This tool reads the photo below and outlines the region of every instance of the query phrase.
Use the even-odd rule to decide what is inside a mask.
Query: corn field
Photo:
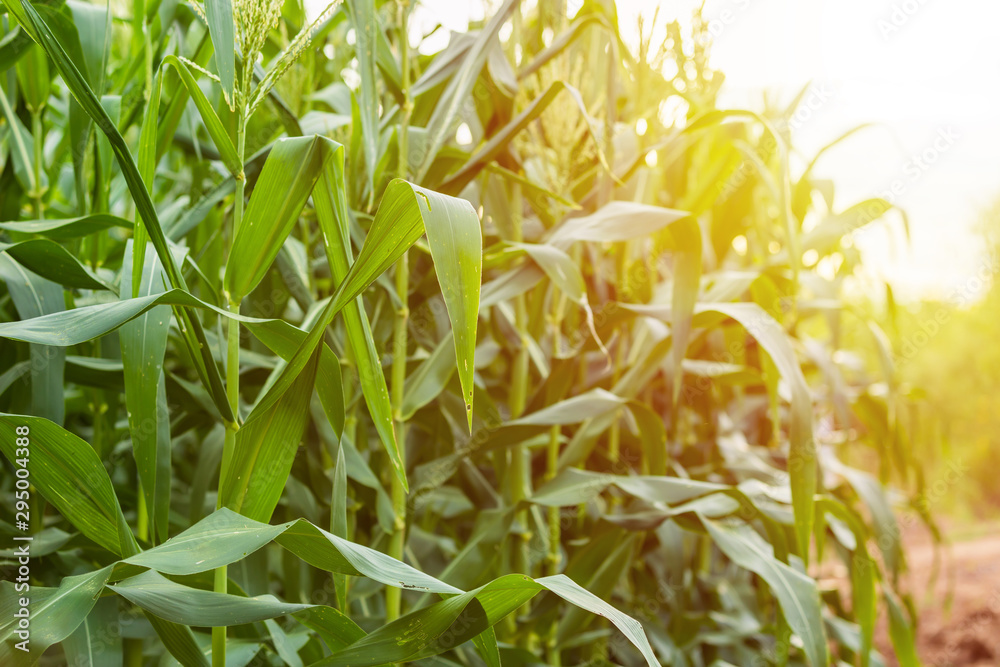
[[[607,665],[885,665],[872,636],[884,617],[898,665],[916,665],[912,599],[899,581],[905,566],[889,483],[905,498],[921,484],[903,417],[911,407],[895,376],[893,332],[843,292],[843,282],[860,267],[852,236],[867,225],[896,224],[888,201],[835,202],[833,183],[812,176],[818,158],[795,149],[789,123],[798,103],[757,112],[716,106],[723,74],[709,68],[706,24],[668,24],[664,41],[643,30],[638,48],[623,41],[613,1],[588,1],[571,17],[562,3],[495,3],[488,17],[429,56],[413,34],[411,0],[344,0],[310,19],[298,0],[141,0],[103,5],[76,0],[3,0],[0,30],[0,494],[0,663],[16,665]],[[847,569],[844,586],[821,576],[831,562]]]

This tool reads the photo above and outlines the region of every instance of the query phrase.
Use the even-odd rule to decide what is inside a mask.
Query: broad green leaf
[[[757,574],[768,584],[781,606],[784,616],[792,629],[801,639],[810,664],[814,667],[825,667],[830,664],[823,624],[819,598],[814,580],[775,559],[769,547],[759,535],[747,526],[730,527],[703,517],[702,522],[717,546],[736,564]]]
[[[62,246],[47,239],[32,239],[12,244],[0,242],[0,253],[5,253],[12,257],[21,265],[46,280],[68,288],[115,291],[112,286],[95,274]]]
[[[296,221],[299,214],[322,171],[324,162],[330,157],[323,147],[328,140],[318,136],[280,139],[271,150],[255,186],[245,213],[236,234],[226,267],[225,286],[233,303],[240,303],[258,284],[273,261]]]
[[[84,575],[65,577],[57,588],[51,588],[31,585],[30,591],[16,589],[13,582],[5,581],[0,584],[0,659],[6,664],[17,664],[21,660],[25,660],[24,664],[34,664],[48,647],[64,640],[87,618],[111,574],[112,565]],[[25,629],[21,627],[19,614],[21,609],[26,609],[28,616]],[[30,640],[23,644],[31,650],[26,654],[15,646],[24,640]],[[21,607],[20,600],[26,598],[31,601],[27,608]],[[26,630],[22,635],[17,633]]]
[[[269,520],[281,496],[308,420],[310,399],[319,355],[317,351],[305,369],[275,403],[256,407],[236,434],[235,450],[231,461],[222,460],[223,477],[220,483],[220,494],[224,505],[260,522]]]
[[[244,624],[293,613],[305,609],[309,605],[284,603],[269,595],[249,598],[191,588],[171,581],[151,570],[109,586],[118,594],[145,610],[161,618],[180,625],[213,627]]]
[[[358,545],[319,529],[302,519],[275,526],[259,523],[223,508],[160,546],[125,559],[127,564],[151,568],[148,572],[122,580],[111,588],[149,612],[174,623],[205,626],[245,623],[291,613],[310,627],[354,637],[322,664],[382,664],[436,654],[475,637],[542,590],[550,590],[573,604],[610,619],[643,654],[650,665],[658,665],[639,623],[587,592],[563,575],[535,580],[523,575],[507,575],[467,594],[372,549]],[[242,559],[273,540],[315,566],[346,574],[366,576],[390,585],[455,596],[409,614],[366,637],[333,608],[282,603],[269,595],[249,598],[197,590],[168,580],[158,572],[179,575],[206,571]]]
[[[810,540],[814,523],[814,497],[817,487],[817,462],[812,420],[812,397],[789,337],[779,324],[756,303],[700,303],[695,308],[693,327],[718,325],[720,316],[738,321],[767,353],[791,390],[791,409],[789,433],[789,472],[799,550],[803,559],[808,561]],[[627,305],[626,309],[635,313],[658,318],[668,322],[673,321],[670,309],[654,305],[647,306]]]
[[[901,667],[921,667],[922,663],[917,655],[914,632],[911,622],[896,595],[890,590],[883,588],[883,594],[889,617],[889,633],[895,653]]]
[[[690,339],[694,311],[699,295],[699,288],[702,269],[702,231],[696,219],[684,218],[669,228],[676,244],[676,252],[673,269],[672,310],[673,362],[674,368],[672,404],[674,412],[678,409],[684,369],[683,362]]]
[[[232,4],[232,0],[205,0],[205,11],[215,52],[215,61],[223,93],[228,105],[232,109],[235,102],[235,55],[236,51],[234,30],[235,24]],[[247,45],[240,45],[245,49]]]
[[[876,582],[877,565],[868,552],[866,545],[868,534],[861,519],[841,503],[829,498],[822,498],[819,502],[819,506],[848,525],[854,538],[854,544],[852,556],[848,564],[852,583],[852,609],[854,620],[859,625],[860,645],[856,652],[859,658],[859,667],[868,667],[873,646],[873,639],[877,613]]]
[[[171,318],[170,307],[158,305],[122,326],[119,332],[129,430],[141,488],[145,501],[151,535],[158,535],[162,541],[168,534],[171,475],[171,446],[169,414],[166,401],[163,367]],[[145,266],[140,274],[141,284],[134,290],[131,283],[133,272],[131,268],[132,253],[126,248],[122,271],[122,293],[146,297],[163,292],[165,280],[159,259],[155,254],[145,256]]]
[[[130,221],[108,214],[94,214],[75,218],[31,220],[4,222],[0,223],[0,228],[8,231],[29,233],[42,235],[57,241],[63,241],[87,236],[108,229],[117,227],[131,229],[134,225]]]
[[[157,159],[156,147],[157,143],[159,102],[162,88],[162,73],[158,72],[150,83],[151,90],[140,130],[139,145],[136,163],[139,174],[147,190],[152,191],[154,183]],[[125,292],[126,297],[134,298],[140,295],[143,276],[147,263],[145,259],[149,238],[147,228],[149,222],[143,221],[144,223],[135,225],[131,248],[130,290]]]
[[[360,385],[374,425],[399,480],[407,487],[405,467],[395,438],[391,404],[380,358],[376,350],[369,321],[362,300],[358,297],[346,304],[343,311],[349,347],[357,365]],[[349,233],[350,225],[344,169],[344,147],[330,141],[325,148],[332,154],[326,159],[321,182],[314,192],[314,203],[325,242],[324,247],[333,278],[339,287],[347,276],[354,260]]]
[[[0,277],[3,281],[22,321],[64,311],[63,291],[60,286],[34,273],[0,252]],[[34,344],[30,346],[32,413],[60,424],[64,422],[65,410],[63,391],[65,356],[65,350],[47,345]]]
[[[35,178],[33,144],[33,138],[30,132],[24,125],[11,106],[5,91],[0,86],[0,108],[9,128],[8,133],[10,137],[11,153],[15,176],[23,189],[29,193],[36,189]],[[43,187],[47,186],[47,180],[41,183]],[[46,174],[42,170],[41,175]]]
[[[868,224],[880,218],[894,207],[884,199],[869,199],[859,203],[840,213],[822,221],[803,236],[802,247],[804,251],[812,249],[817,251],[821,257],[838,248],[842,239]]]
[[[123,658],[122,649],[122,637],[112,636],[106,629],[114,627],[120,622],[118,601],[112,597],[98,599],[95,605],[83,622],[62,643],[68,664],[85,665],[89,667],[121,667]]]
[[[705,495],[726,491],[730,488],[724,485],[674,477],[663,477],[641,476],[630,477],[593,472],[569,467],[537,490],[530,499],[532,503],[550,507],[580,505],[595,497],[612,485],[637,498],[669,505],[677,505]]]
[[[210,664],[206,657],[210,652],[199,647],[198,640],[199,635],[195,635],[188,626],[178,624],[161,618],[144,610],[144,616],[148,620],[167,649],[173,657],[186,667],[206,667]]]
[[[277,622],[272,619],[268,619],[264,621],[276,652],[288,667],[304,667],[301,657],[298,654],[298,650],[308,639],[307,635],[297,634],[294,639]]]
[[[594,340],[604,353],[608,354],[596,331],[593,312],[590,305],[585,282],[579,269],[570,257],[562,250],[552,245],[521,243],[510,246],[524,251],[546,274],[552,282],[559,289],[574,303],[584,310],[588,327]]]
[[[46,419],[20,415],[0,414],[0,449],[11,463],[18,459],[16,441],[18,427],[28,427],[30,443],[30,475],[32,483],[45,499],[82,533],[102,547],[119,556],[128,557],[140,550],[126,522],[110,479],[101,461],[92,447],[83,440]]]
[[[468,202],[444,196],[397,179],[389,184],[361,252],[303,344],[257,407],[276,401],[302,370],[333,318],[402,255],[427,229],[430,248],[456,335],[456,352],[462,387],[471,424],[475,337],[481,279],[482,245],[478,215]],[[397,463],[397,475],[405,482],[405,475]]]
[[[451,359],[451,352],[454,345],[453,337],[449,332],[415,371],[408,376],[404,388],[404,394],[400,417],[404,420],[409,420],[415,412],[435,399],[445,387],[451,378],[456,368]]]
[[[843,476],[854,489],[860,499],[867,507],[871,516],[874,534],[888,571],[894,575],[900,571],[903,565],[903,552],[901,540],[902,533],[884,489],[877,479],[865,472],[841,465],[837,465],[832,469]]]
[[[586,393],[566,399],[536,412],[530,413],[507,424],[508,426],[521,425],[539,425],[546,426],[578,423],[606,412],[610,412],[624,406],[627,401],[603,389],[595,389]]]
[[[172,66],[178,74],[182,83],[196,106],[207,131],[217,148],[224,164],[233,176],[239,178],[243,171],[243,166],[239,160],[238,152],[224,126],[185,62],[174,56],[169,54],[164,56],[160,68],[162,73],[167,65]],[[209,0],[210,6],[214,0]],[[230,90],[229,100],[232,99]]]
[[[308,334],[281,320],[267,320],[242,316],[206,303],[181,290],[171,290],[167,292],[109,303],[86,306],[25,321],[0,323],[0,337],[29,342],[62,347],[78,344],[106,334],[162,305],[182,306],[206,309],[245,325],[265,345],[285,360],[291,360]],[[316,385],[317,392],[333,427],[339,433],[343,427],[343,393],[338,360],[329,348],[324,346],[319,356]]]
[[[556,247],[565,249],[577,241],[602,242],[617,242],[649,236],[673,223],[688,217],[688,213],[660,207],[624,201],[612,201],[592,214],[569,219],[555,230],[547,241]]]
[[[624,536],[619,532],[610,532],[606,541],[592,540],[584,549],[590,548],[598,558],[598,562],[587,562],[585,568],[577,568],[572,561],[567,565],[567,575],[576,576],[586,591],[596,599],[609,598],[632,562],[635,545],[635,535]],[[557,625],[557,641],[562,643],[584,631],[593,619],[580,608],[574,608],[561,615]],[[640,626],[637,636],[644,636]]]
[[[49,88],[51,84],[47,59],[41,47],[34,45],[28,49],[17,62],[16,69],[19,87],[25,103],[29,110],[39,113],[45,106],[49,96]]]

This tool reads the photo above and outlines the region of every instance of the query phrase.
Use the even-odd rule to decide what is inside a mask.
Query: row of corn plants
[[[562,665],[884,665],[872,642],[877,614],[886,614],[897,661],[915,666],[911,604],[898,583],[905,566],[889,481],[917,489],[910,510],[930,525],[902,421],[891,337],[841,293],[860,263],[851,237],[891,209],[880,199],[835,207],[833,190],[793,148],[788,127],[797,105],[756,113],[715,107],[722,75],[708,68],[705,24],[668,24],[663,41],[643,29],[638,50],[622,42],[613,2],[587,2],[571,17],[562,3],[505,3],[438,53],[425,56],[411,28],[412,0],[354,0],[332,4],[311,21],[297,0],[145,0],[104,6],[76,0],[4,0],[0,24],[0,438],[4,509],[0,594],[0,662],[83,665]],[[832,558],[844,562],[850,585],[825,585],[817,573]],[[880,465],[875,475],[844,464],[844,454]],[[866,332],[859,351],[845,347],[844,329]],[[30,567],[21,568],[17,545],[30,544]]]

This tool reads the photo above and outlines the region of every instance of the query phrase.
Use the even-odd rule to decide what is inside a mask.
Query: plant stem
[[[406,377],[408,306],[409,275],[408,254],[404,252],[396,264],[395,285],[401,304],[395,315],[391,377],[391,398],[394,416],[396,439],[405,468],[405,423],[402,417],[403,390]],[[397,476],[393,473],[391,488],[392,501],[395,517],[394,531],[391,537],[389,548],[389,555],[398,560],[403,560],[405,541],[406,513],[406,492]],[[389,622],[399,617],[401,609],[401,589],[389,586],[386,590],[386,620]]]
[[[405,423],[402,417],[402,409],[406,372],[409,312],[408,308],[409,274],[408,252],[404,252],[397,263],[395,271],[395,288],[401,304],[395,315],[391,375],[391,395],[396,439],[404,468],[406,464]],[[409,51],[407,25],[410,0],[400,0],[397,4],[402,84],[404,98],[399,133],[398,177],[408,178],[408,128],[412,106],[409,93]],[[405,548],[407,501],[406,492],[397,476],[393,474],[391,480],[391,492],[395,521],[389,545],[389,555],[398,560],[403,561]],[[387,587],[385,596],[386,621],[390,622],[398,618],[401,612],[401,589],[394,587]]]
[[[41,177],[43,157],[42,114],[41,108],[31,112],[34,156],[33,166],[34,180],[33,196],[35,209],[35,214],[37,219],[42,219],[42,184]]]
[[[530,454],[524,445],[518,444],[511,449],[511,464],[509,469],[508,484],[511,504],[515,507],[515,522],[520,530],[513,535],[512,554],[512,571],[530,575],[530,563],[529,544],[532,536],[529,529],[528,512],[523,503],[530,494]],[[509,403],[512,419],[523,415],[527,401],[529,375],[528,328],[527,302],[524,293],[515,297],[515,324],[520,344],[514,362]],[[513,241],[523,242],[522,211],[522,196],[520,185],[511,185],[511,206]],[[509,624],[510,631],[516,630],[516,614],[511,614]],[[522,637],[518,644],[526,649],[530,641],[530,637]],[[520,613],[527,613],[531,606],[527,603],[520,608]]]
[[[238,422],[240,329],[237,320],[228,320],[227,328],[226,392],[231,409]],[[245,180],[242,168],[244,162],[246,119],[244,102],[237,104],[237,150],[241,171],[236,180],[233,220],[233,228],[230,243],[234,239],[242,219],[244,204]],[[235,423],[226,427],[222,459],[219,474],[219,490],[216,507],[218,510],[222,505],[222,485],[234,454],[238,423]],[[212,659],[213,667],[226,667],[226,626],[212,627]],[[228,569],[226,565],[215,570],[214,585],[213,590],[218,593],[226,593],[228,589]],[[240,304],[231,300],[227,296],[230,312],[239,314]]]

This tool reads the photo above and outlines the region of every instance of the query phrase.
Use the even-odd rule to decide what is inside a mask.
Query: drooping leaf
[[[140,551],[134,537],[126,522],[110,479],[94,449],[83,440],[46,419],[28,416],[0,414],[0,449],[10,462],[17,460],[17,429],[26,427],[29,431],[30,447],[30,476],[35,488],[79,531],[110,552],[127,557]]]

